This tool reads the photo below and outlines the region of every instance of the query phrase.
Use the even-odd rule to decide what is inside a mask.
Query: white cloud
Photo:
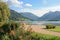
[[[21,12],[30,12],[40,17],[50,11],[54,11],[52,12],[56,11],[60,11],[60,6],[53,6],[55,7],[50,7],[39,9],[36,10],[27,8],[25,9],[21,9]]]
[[[60,11],[60,6],[55,6],[51,7],[46,8],[50,11]]]
[[[15,6],[16,7],[21,7],[23,3],[24,2],[21,2],[17,0],[10,0],[11,5]]]
[[[8,2],[8,0],[0,0],[0,2]]]
[[[22,7],[23,2],[21,0],[21,2],[17,0],[5,0],[0,0],[0,2],[6,2],[7,3],[9,1],[11,3],[9,3],[11,8],[11,6],[20,7],[18,8]]]
[[[25,9],[21,9],[20,13],[21,12],[30,12],[40,17],[41,16],[49,11],[46,9],[38,9],[36,10],[27,8]]]
[[[28,7],[33,6],[31,4],[27,3],[25,4],[21,1],[16,0],[0,0],[0,2],[4,2],[8,3],[8,1],[11,2],[9,4],[10,8],[12,6],[21,8],[23,3],[26,7]]]
[[[28,3],[24,5],[28,6],[27,7],[33,6],[32,5]]]

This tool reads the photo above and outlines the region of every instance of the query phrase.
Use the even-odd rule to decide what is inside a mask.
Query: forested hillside
[[[9,19],[12,20],[16,21],[27,20],[32,20],[23,16],[17,12],[13,10],[10,10],[10,15]]]

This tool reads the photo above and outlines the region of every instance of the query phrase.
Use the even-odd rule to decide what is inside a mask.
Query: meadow
[[[50,31],[60,32],[60,26],[56,26],[56,28],[52,29],[46,29]]]

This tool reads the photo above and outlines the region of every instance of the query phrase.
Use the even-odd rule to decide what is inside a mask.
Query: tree
[[[8,19],[10,15],[10,10],[7,4],[3,2],[0,2],[0,22],[6,22],[4,23],[8,22],[9,19]]]
[[[9,18],[10,14],[10,10],[7,4],[3,2],[0,2],[0,25],[1,27],[4,23],[8,23]]]

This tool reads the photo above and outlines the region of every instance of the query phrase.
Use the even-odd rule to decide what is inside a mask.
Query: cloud
[[[27,7],[33,6],[32,5],[28,3],[24,5],[28,6]]]
[[[50,11],[60,11],[60,4],[59,6],[55,6],[46,8],[47,9]]]
[[[30,12],[40,17],[44,14],[48,12],[48,10],[46,9],[38,9],[36,10],[27,8],[25,9],[21,9],[20,12]]]
[[[22,8],[20,12],[30,12],[40,17],[49,12],[50,11],[54,12],[55,11],[60,11],[60,6],[52,6],[54,7],[50,7],[39,9],[36,10],[27,8],[23,9]]]
[[[21,7],[23,3],[24,2],[21,2],[17,0],[10,0],[11,5],[17,7]]]
[[[28,3],[24,4],[23,1],[13,0],[0,0],[0,2],[5,2],[9,4],[10,8],[11,6],[20,8],[24,6],[22,6],[23,4],[27,7],[33,6],[32,5]],[[8,3],[8,2],[9,2],[10,3]]]
[[[18,7],[20,7],[18,8],[22,7],[23,2],[21,0],[21,2],[17,0],[6,0],[0,0],[0,2],[4,2],[8,3],[8,1],[9,1],[9,6],[12,7],[10,6]]]
[[[8,2],[8,0],[0,0],[0,2]]]

